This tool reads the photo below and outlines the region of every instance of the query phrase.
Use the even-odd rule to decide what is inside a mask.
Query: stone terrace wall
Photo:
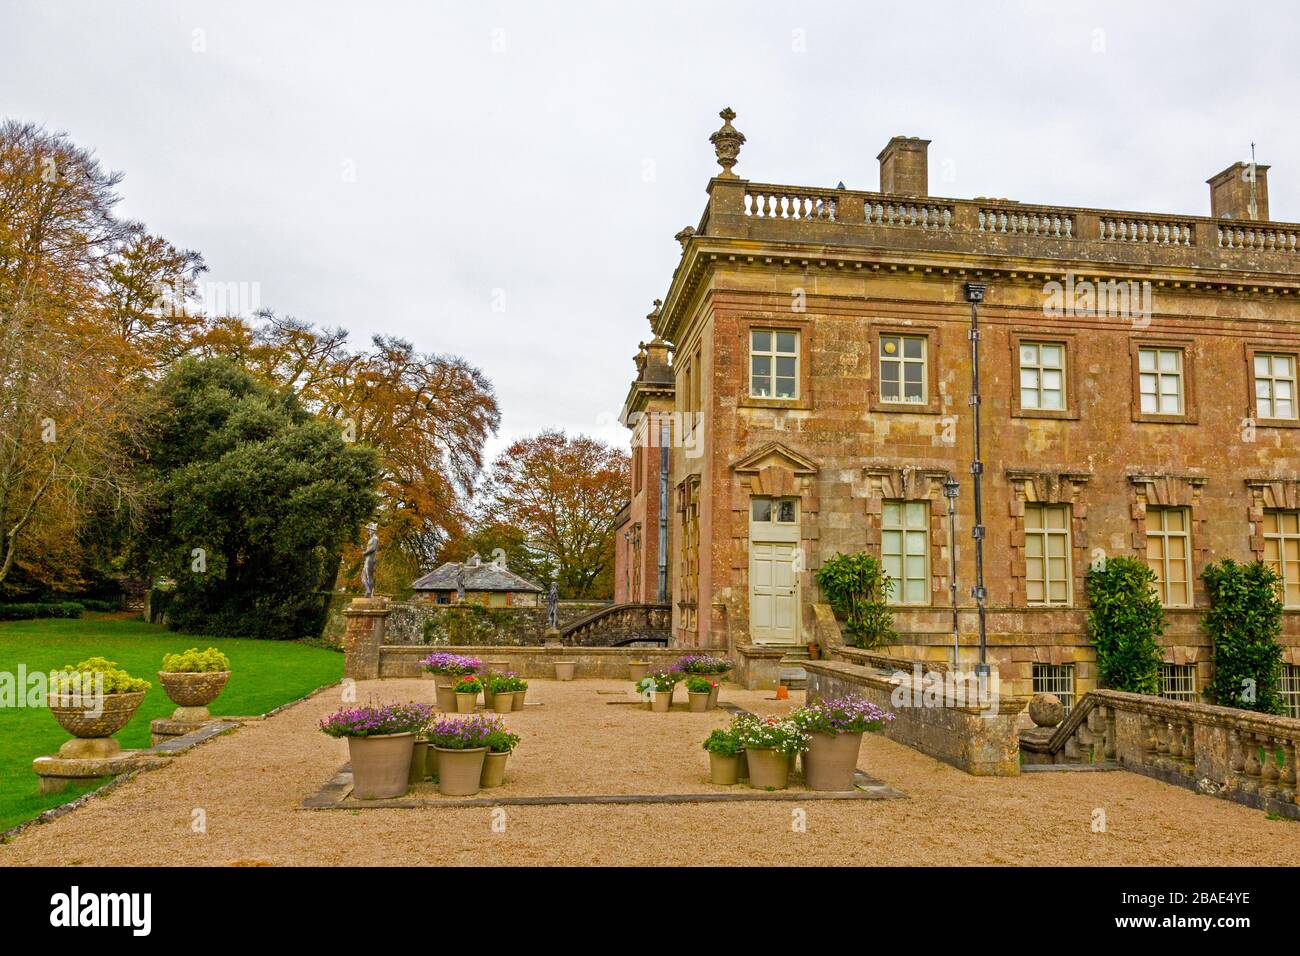
[[[472,654],[485,662],[500,661],[506,669],[527,678],[553,678],[555,661],[575,661],[575,678],[596,678],[627,679],[629,661],[645,661],[660,665],[670,664],[682,656],[684,650],[649,647],[627,648],[592,647],[543,647],[488,646],[473,648]],[[430,652],[429,646],[403,645],[386,645],[379,648],[379,677],[413,677],[426,676],[418,662]]]
[[[386,623],[385,643],[428,646],[539,645],[543,642],[547,619],[547,611],[544,605],[537,607],[486,608],[476,604],[440,605],[422,602],[390,603],[390,613]],[[560,626],[607,606],[605,602],[561,601],[558,608]],[[431,620],[436,621],[431,639],[427,644],[424,635],[425,623]],[[342,604],[337,610],[341,619]]]

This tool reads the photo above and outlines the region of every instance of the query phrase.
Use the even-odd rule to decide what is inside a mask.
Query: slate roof
[[[542,588],[506,568],[497,567],[488,562],[475,567],[465,567],[464,586],[466,591],[480,591],[543,592]],[[441,590],[456,591],[456,574],[462,566],[459,562],[448,562],[414,582],[412,588],[418,591]]]

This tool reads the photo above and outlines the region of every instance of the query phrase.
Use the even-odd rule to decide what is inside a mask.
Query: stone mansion
[[[712,139],[720,165],[699,223],[678,233],[682,257],[650,319],[654,339],[642,344],[622,420],[632,429],[633,479],[618,535],[616,602],[672,604],[672,644],[726,651],[746,674],[763,661],[797,660],[825,612],[813,572],[836,552],[876,552],[894,581],[896,641],[885,653],[942,662],[954,658],[948,558],[956,545],[961,663],[975,661],[971,358],[969,281],[987,287],[979,307],[989,656],[1007,693],[1056,692],[1068,704],[1095,685],[1094,655],[1086,634],[1085,570],[1100,555],[1133,555],[1151,563],[1167,610],[1165,695],[1194,700],[1208,680],[1211,652],[1199,622],[1207,601],[1199,576],[1206,564],[1227,557],[1269,561],[1285,580],[1285,680],[1293,716],[1300,712],[1300,226],[1269,221],[1267,167],[1237,163],[1211,178],[1208,218],[929,196],[926,140],[895,136],[880,154],[880,191],[761,184],[733,173],[744,138],[726,111]],[[943,484],[950,475],[960,481],[955,540],[950,540]]]

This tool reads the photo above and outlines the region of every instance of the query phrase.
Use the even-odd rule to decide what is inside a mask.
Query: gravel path
[[[1300,823],[1268,820],[1264,813],[1123,772],[1031,774],[1015,778],[975,778],[883,738],[867,735],[861,768],[906,793],[910,799],[839,802],[523,807],[456,809],[303,810],[298,806],[346,763],[346,744],[316,732],[316,721],[339,705],[334,687],[278,715],[219,738],[49,824],[33,826],[0,849],[0,866],[35,864],[138,865],[245,865],[478,864],[502,858],[516,864],[848,864],[852,865],[1027,864],[1293,865],[1300,860]],[[511,784],[499,794],[676,792],[706,788],[707,758],[699,745],[708,730],[730,720],[723,712],[652,714],[597,691],[626,691],[627,681],[531,681],[530,696],[545,704],[506,718],[524,740],[510,764]],[[392,680],[360,684],[359,698],[432,700],[430,681]],[[769,701],[770,693],[724,688],[723,699],[755,712],[778,712],[799,703]],[[1106,832],[1092,833],[1093,812],[1106,812]],[[797,811],[806,815],[806,831],[791,826]],[[202,811],[207,832],[195,832],[196,811]]]

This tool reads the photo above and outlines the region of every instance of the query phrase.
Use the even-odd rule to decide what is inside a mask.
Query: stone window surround
[[[1039,330],[1026,327],[1017,327],[1010,330],[1009,337],[1012,377],[1011,375],[1010,417],[1076,420],[1080,417],[1078,402],[1078,380],[1076,371],[1077,331]],[[1064,373],[1064,408],[1059,410],[1051,409],[1025,409],[1021,407],[1019,377],[1020,362],[1019,351],[1022,343],[1062,345],[1065,350]]]
[[[918,604],[897,604],[892,606],[902,609],[915,609],[949,604],[948,584],[947,500],[943,497],[943,484],[949,472],[943,468],[877,465],[868,465],[862,470],[868,486],[865,500],[866,546],[877,558],[881,557],[883,504],[885,500],[926,501],[930,503],[930,551],[929,560],[930,596],[928,601]]]
[[[1067,609],[1077,607],[1080,596],[1085,594],[1084,576],[1091,558],[1087,530],[1088,506],[1082,492],[1091,478],[1091,473],[1063,471],[1044,472],[1021,469],[1007,469],[1006,474],[1011,492],[1009,511],[1011,519],[1010,538],[1010,603],[1012,607],[1028,607],[1054,609]],[[1071,602],[1067,604],[1029,604],[1026,583],[1027,571],[1024,518],[1025,504],[1067,504],[1070,509]]]
[[[939,392],[939,351],[937,345],[939,325],[935,324],[878,321],[872,320],[870,324],[870,361],[869,410],[878,412],[939,415],[942,410],[941,396]],[[882,336],[899,335],[925,339],[926,373],[926,403],[917,403],[882,401],[880,394],[880,340]]]
[[[681,543],[679,558],[681,572],[680,591],[674,603],[678,610],[677,627],[689,631],[698,631],[699,522],[698,517],[698,507],[701,479],[698,474],[691,474],[677,484],[677,510],[680,524],[679,531]]]
[[[737,406],[745,408],[773,408],[811,410],[813,406],[810,341],[814,324],[813,317],[806,314],[796,315],[775,313],[767,315],[753,314],[738,319],[740,372],[737,376],[738,383]],[[751,330],[793,331],[798,335],[797,396],[791,399],[758,397],[750,395],[750,352]]]
[[[1300,428],[1300,410],[1298,410],[1296,418],[1287,419],[1273,418],[1256,418],[1257,408],[1255,389],[1254,359],[1257,353],[1273,355],[1289,355],[1293,360],[1293,368],[1297,375],[1296,387],[1300,387],[1300,348],[1261,341],[1249,341],[1244,345],[1247,394],[1246,417],[1254,421],[1256,427]],[[1293,407],[1300,409],[1300,395],[1293,394]]]
[[[1131,392],[1131,415],[1134,422],[1181,424],[1198,424],[1198,416],[1195,339],[1145,334],[1133,335],[1130,340],[1130,349],[1132,373]],[[1182,384],[1183,412],[1179,414],[1144,413],[1141,408],[1141,392],[1139,351],[1148,348],[1182,351]]]
[[[1188,610],[1205,606],[1206,600],[1200,575],[1211,559],[1201,503],[1203,489],[1208,479],[1202,476],[1183,476],[1164,474],[1130,474],[1128,478],[1131,488],[1132,546],[1138,558],[1145,562],[1147,549],[1146,513],[1148,507],[1185,508],[1188,513],[1188,529],[1191,563],[1191,583],[1190,604],[1172,610]]]
[[[1250,548],[1254,559],[1264,561],[1265,545],[1263,523],[1265,510],[1300,511],[1300,480],[1281,478],[1250,478],[1243,480],[1250,495],[1247,517],[1249,522]],[[1288,605],[1283,613],[1296,613],[1300,608]]]

